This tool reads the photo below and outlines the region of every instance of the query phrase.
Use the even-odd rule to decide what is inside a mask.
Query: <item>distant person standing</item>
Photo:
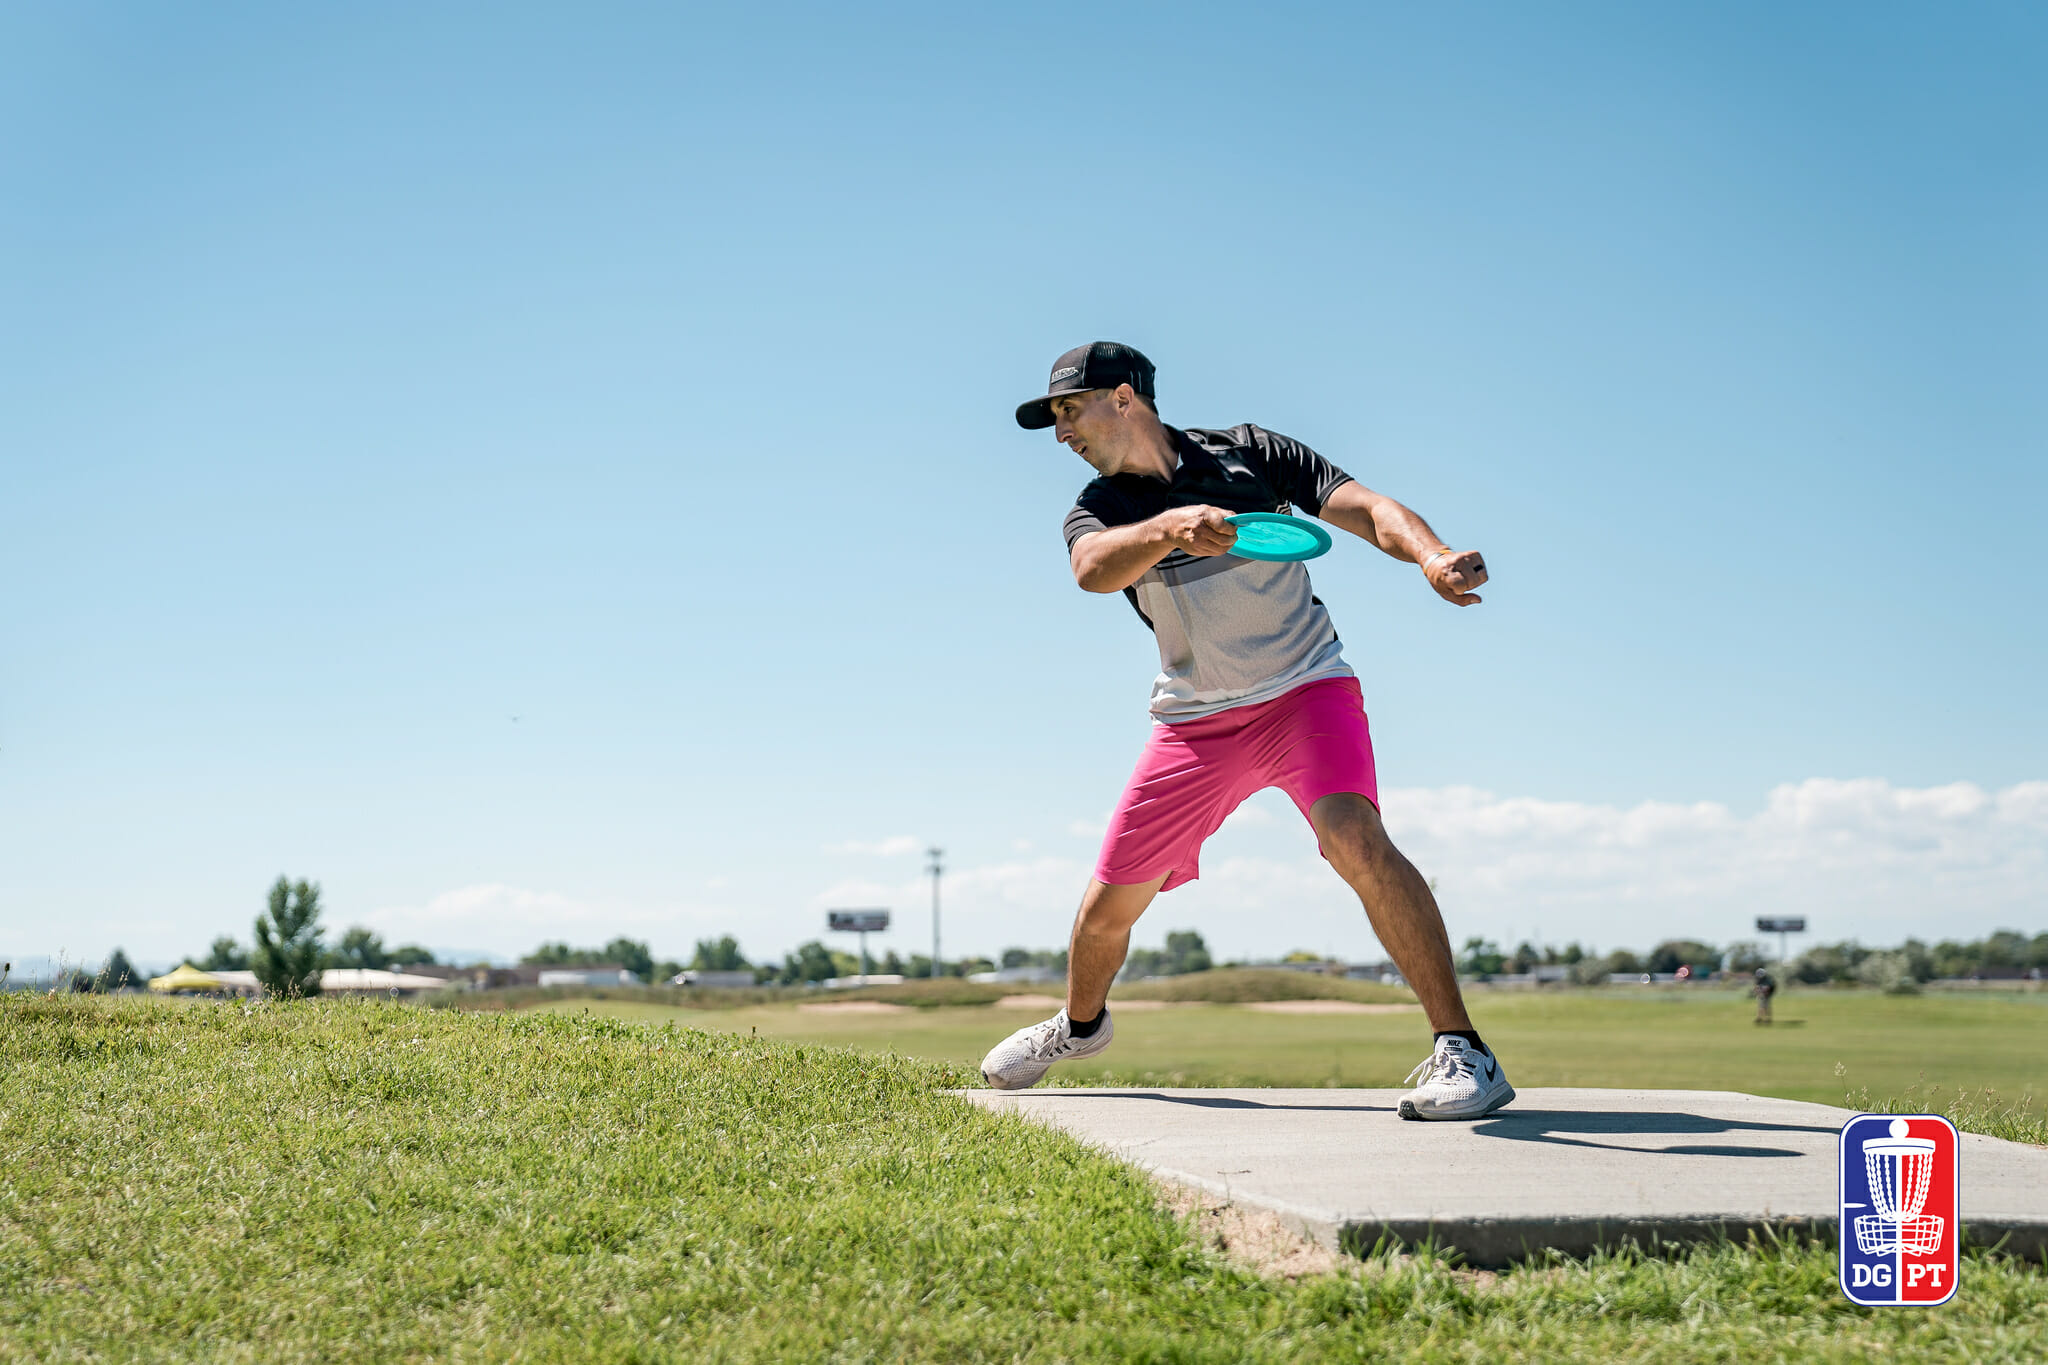
[[[1772,998],[1777,988],[1776,983],[1765,968],[1759,966],[1754,972],[1754,983],[1750,991],[1758,1003],[1754,1022],[1759,1025],[1768,1025],[1772,1023]]]

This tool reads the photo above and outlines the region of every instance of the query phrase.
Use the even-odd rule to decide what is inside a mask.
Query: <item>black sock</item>
[[[1093,1018],[1085,1021],[1076,1019],[1069,1015],[1070,1036],[1080,1038],[1092,1037],[1099,1029],[1104,1016],[1102,1012]]]
[[[1446,1036],[1458,1036],[1490,1057],[1492,1052],[1485,1045],[1476,1031],[1468,1030],[1450,1030],[1436,1032],[1433,1038],[1439,1040]]]

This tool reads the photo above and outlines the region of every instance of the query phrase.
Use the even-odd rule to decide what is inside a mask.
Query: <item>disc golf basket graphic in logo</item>
[[[1854,1218],[1854,1230],[1859,1250],[1866,1255],[1902,1254],[1929,1255],[1941,1248],[1943,1218],[1922,1213],[1928,1194],[1937,1147],[1933,1140],[1909,1137],[1907,1121],[1895,1118],[1889,1125],[1889,1136],[1862,1142],[1865,1171],[1875,1213]]]

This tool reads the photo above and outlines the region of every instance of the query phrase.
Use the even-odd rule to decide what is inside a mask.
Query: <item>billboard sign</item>
[[[886,931],[890,923],[890,912],[886,909],[855,909],[851,910],[833,910],[828,912],[828,926],[831,931],[864,933]]]
[[[1806,922],[1804,917],[1758,917],[1755,922],[1757,931],[1765,933],[1806,933]]]

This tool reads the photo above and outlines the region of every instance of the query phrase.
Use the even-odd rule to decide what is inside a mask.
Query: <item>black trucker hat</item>
[[[1053,426],[1056,420],[1050,409],[1054,397],[1129,383],[1137,394],[1156,399],[1154,385],[1155,367],[1140,351],[1119,343],[1098,341],[1066,352],[1054,362],[1046,396],[1023,403],[1016,409],[1016,420],[1023,429],[1036,430]]]

